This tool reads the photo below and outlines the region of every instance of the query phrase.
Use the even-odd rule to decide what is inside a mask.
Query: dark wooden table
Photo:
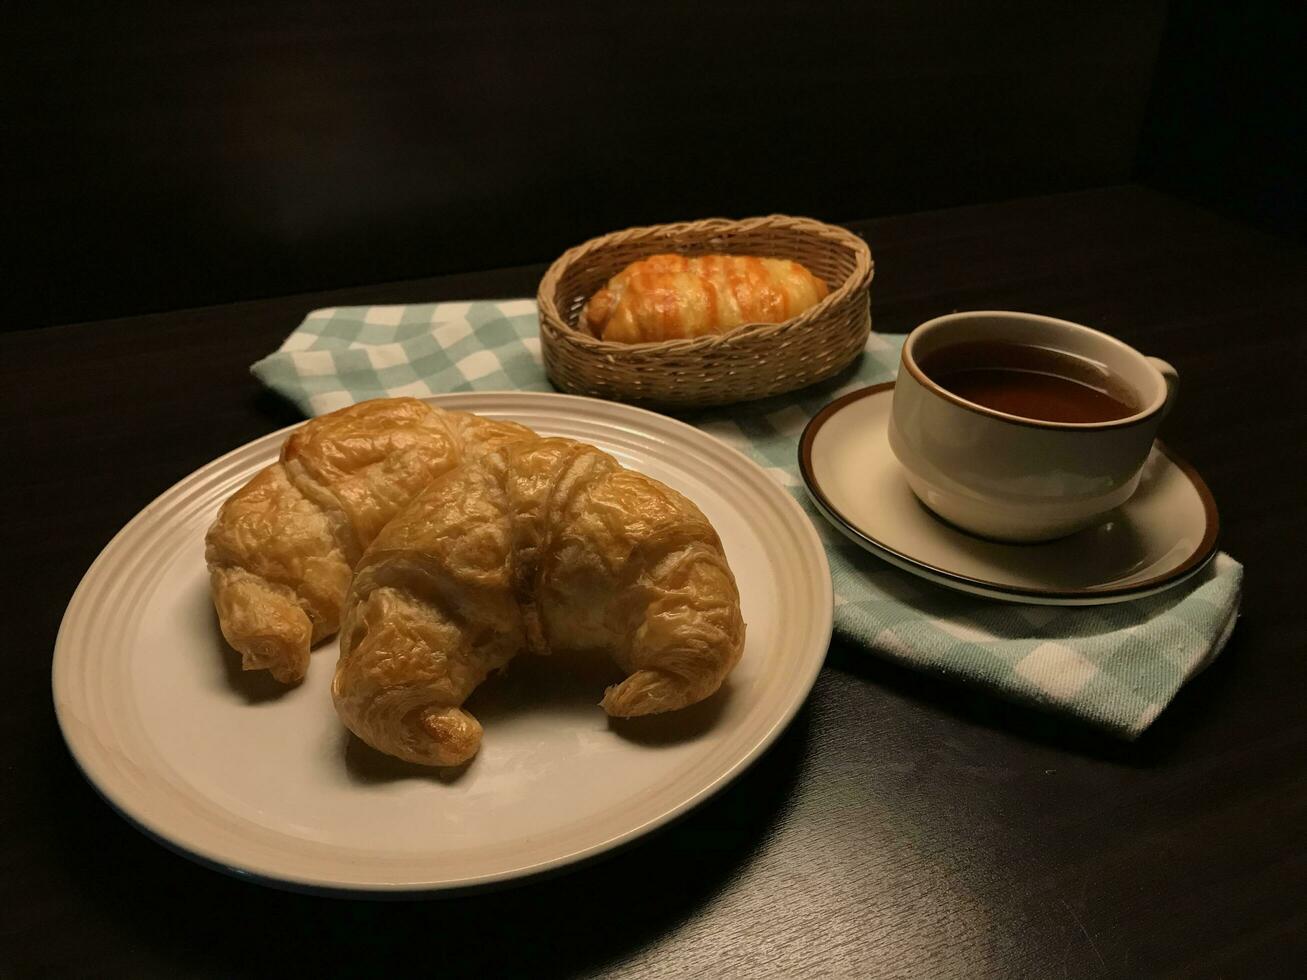
[[[0,806],[0,975],[312,973],[421,969],[437,977],[469,975],[1072,977],[1302,975],[1307,949],[1307,619],[1302,556],[1307,534],[1302,465],[1307,456],[1307,255],[1300,249],[1135,186],[861,222],[878,260],[872,301],[878,329],[902,333],[926,318],[960,308],[1037,310],[1097,326],[1174,362],[1185,384],[1167,439],[1203,471],[1222,508],[1224,547],[1248,566],[1244,616],[1224,656],[1189,685],[1136,744],[1123,744],[836,646],[803,712],[769,753],[734,785],[678,824],[590,867],[492,894],[423,902],[372,902],[304,897],[235,880],[192,864],[141,835],[103,804],[70,760],[55,722],[49,688],[50,653],[65,604],[92,558],[129,518],[174,481],[228,449],[297,419],[293,409],[262,391],[246,371],[316,305],[533,294],[540,266],[0,335],[5,626]]]

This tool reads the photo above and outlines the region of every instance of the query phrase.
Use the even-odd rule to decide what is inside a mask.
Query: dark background
[[[1303,234],[1303,3],[894,3],[671,7],[624,5],[309,5],[119,3],[91,16],[61,2],[5,10],[1,38],[3,215],[12,255],[0,268],[0,544],[8,609],[0,751],[0,976],[337,976],[423,965],[439,977],[613,975],[670,980],[732,976],[1109,977],[1301,977],[1307,956],[1307,656],[1300,569],[1307,514],[1293,466],[1307,440],[1301,371],[1307,357],[1307,250],[1283,237]],[[646,220],[773,210],[856,222],[876,252],[875,324],[893,334],[952,309],[1028,309],[1094,325],[1176,364],[1186,387],[1166,437],[1205,476],[1221,506],[1222,545],[1248,568],[1242,618],[1228,648],[1130,745],[835,644],[807,705],[763,759],[704,807],[618,856],[546,881],[451,902],[381,903],[304,898],[222,876],[178,857],[112,815],[66,753],[50,696],[50,650],[71,592],[105,543],[165,488],[218,455],[300,417],[247,373],[312,307],[529,294],[541,265],[437,274],[548,258],[587,235]],[[13,329],[152,309],[170,312],[31,330]],[[178,306],[276,294],[274,298],[179,310]]]
[[[1293,141],[1302,128],[1302,87],[1293,81],[1305,5],[1133,0],[1070,4],[1033,0],[953,0],[646,2],[461,3],[256,0],[192,5],[129,1],[88,10],[58,1],[7,12],[5,186],[12,259],[0,309],[0,329],[14,329],[547,260],[586,237],[638,223],[779,211],[839,221],[1143,180],[1289,234],[1303,230],[1303,184]]]

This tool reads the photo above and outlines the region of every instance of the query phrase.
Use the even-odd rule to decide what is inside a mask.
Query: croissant
[[[779,323],[796,316],[828,295],[828,286],[800,263],[783,259],[720,255],[691,257],[675,254],[658,254],[630,264],[590,298],[583,310],[582,322],[599,339],[628,343],[656,341],[721,333],[746,323]]]
[[[542,654],[555,650],[607,652],[628,677],[606,690],[600,703],[609,716],[628,717],[675,710],[714,694],[741,656],[745,633],[737,587],[714,528],[692,502],[655,480],[624,467],[595,447],[560,438],[539,438],[503,445],[434,481],[379,534],[360,560],[345,609],[332,696],[344,725],[372,747],[413,763],[435,766],[461,765],[478,752],[483,728],[461,704],[488,675],[524,651]]]
[[[368,401],[313,419],[293,432],[284,445],[278,462],[262,470],[225,502],[206,536],[206,556],[213,599],[224,638],[241,654],[244,670],[267,669],[280,682],[295,683],[307,672],[310,646],[335,633],[355,562],[385,524],[434,478],[454,468],[465,456],[513,439],[534,436],[525,426],[436,409],[413,398]]]

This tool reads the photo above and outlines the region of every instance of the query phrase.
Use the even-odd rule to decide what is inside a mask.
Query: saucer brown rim
[[[1205,564],[1215,555],[1220,527],[1219,515],[1213,494],[1194,467],[1159,440],[1154,444],[1186,477],[1199,495],[1204,508],[1205,534],[1194,552],[1172,571],[1131,585],[1107,589],[1052,590],[1015,587],[968,576],[924,562],[887,545],[868,534],[848,519],[827,497],[815,475],[812,462],[812,448],[819,431],[829,419],[855,401],[892,390],[895,382],[886,382],[851,392],[826,405],[806,425],[799,442],[798,461],[803,482],[823,511],[855,539],[912,567],[953,582],[1015,597],[1031,597],[1043,600],[1130,597],[1153,591],[1182,580]]]

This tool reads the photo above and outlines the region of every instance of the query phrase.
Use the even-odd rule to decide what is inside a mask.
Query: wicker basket
[[[543,357],[550,380],[565,391],[608,399],[684,408],[726,404],[760,398],[800,388],[836,374],[862,351],[871,327],[868,287],[875,267],[866,242],[846,230],[809,219],[776,215],[736,221],[720,219],[634,228],[593,239],[564,253],[548,270],[539,285],[538,300]],[[783,323],[744,325],[724,334],[652,343],[626,344],[600,340],[575,325],[588,298],[631,262],[659,252],[720,253],[789,258],[800,262],[832,288],[830,294],[814,307]]]

